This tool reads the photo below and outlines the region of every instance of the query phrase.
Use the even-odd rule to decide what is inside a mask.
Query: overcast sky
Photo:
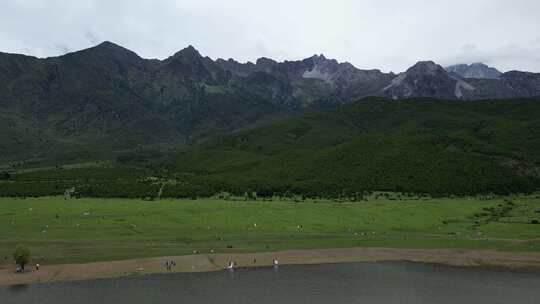
[[[190,44],[194,46],[203,54],[214,58],[234,58],[240,61],[253,61],[263,56],[281,60],[295,60],[321,53],[341,61],[348,61],[360,68],[377,68],[387,71],[401,72],[419,60],[433,60],[444,65],[457,63],[484,62],[505,71],[515,69],[540,72],[540,0],[532,0],[307,0],[75,0],[0,0],[0,51],[33,55],[40,57],[54,56],[92,46],[107,39],[132,50],[146,58],[165,58]]]

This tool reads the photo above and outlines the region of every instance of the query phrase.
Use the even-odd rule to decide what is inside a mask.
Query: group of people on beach
[[[233,270],[237,265],[237,263],[235,261],[229,260],[226,268],[229,270]],[[276,267],[279,265],[279,261],[276,256],[272,260],[272,264],[275,268]],[[253,260],[253,264],[255,265],[257,263],[257,259],[255,257]]]
[[[175,268],[176,264],[177,263],[173,260],[169,260],[165,262],[164,266],[167,271],[171,271],[174,266]],[[227,264],[227,269],[232,270],[238,265],[235,261],[229,260]],[[16,267],[16,271],[17,273],[24,272],[25,270],[24,265],[21,265],[17,264]],[[272,264],[275,268],[279,265],[279,261],[275,256],[272,260]],[[36,264],[35,269],[37,272],[40,268],[40,264]],[[253,264],[257,264],[257,260],[255,257],[253,260]]]
[[[25,272],[25,266],[21,264],[16,264],[16,271],[17,273],[21,273]],[[40,264],[36,264],[35,267],[35,271],[39,271],[40,268]]]
[[[171,261],[166,261],[165,266],[165,267],[167,271],[171,271],[172,269],[172,267],[176,266],[176,262],[173,260],[169,260]]]

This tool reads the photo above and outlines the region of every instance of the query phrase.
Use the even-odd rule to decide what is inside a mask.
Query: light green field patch
[[[195,250],[202,252],[251,252],[293,249],[349,247],[361,246],[413,248],[459,248],[540,251],[540,225],[530,224],[532,218],[539,218],[540,201],[532,196],[512,197],[512,208],[495,221],[492,213],[507,205],[508,199],[503,198],[490,200],[465,199],[389,200],[380,199],[353,203],[338,203],[326,201],[228,201],[207,199],[195,200],[166,200],[150,201],[119,199],[84,199],[68,200],[58,197],[24,199],[0,198],[0,257],[9,256],[19,243],[30,247],[34,257],[44,257],[47,263],[81,262],[171,255],[190,254]],[[491,213],[485,210],[496,210]]]

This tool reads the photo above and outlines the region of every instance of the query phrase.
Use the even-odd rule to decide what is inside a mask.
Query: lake
[[[73,282],[10,286],[0,286],[0,303],[5,304],[17,303],[63,304],[72,303],[116,303],[228,303],[232,304],[251,303],[308,303],[312,304],[325,303],[412,303],[416,304],[453,303],[514,303],[540,303],[540,272],[526,272],[473,268],[463,268],[411,263],[392,263],[361,263],[314,265],[282,266],[278,269],[263,268],[238,269],[233,272],[194,273],[136,276],[123,278]]]

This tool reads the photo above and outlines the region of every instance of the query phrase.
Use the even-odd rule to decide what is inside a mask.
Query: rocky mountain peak
[[[134,52],[119,45],[109,41],[105,41],[95,46],[78,52],[72,53],[71,54],[86,53],[90,53],[103,55],[126,56],[134,56],[139,57]]]
[[[270,66],[278,64],[279,63],[274,60],[266,57],[261,57],[256,60],[256,65],[265,66]]]
[[[201,54],[200,54],[196,48],[191,45],[189,45],[189,46],[181,50],[174,54],[171,58],[175,58],[180,57],[188,59],[191,59],[202,58]]]
[[[109,49],[122,48],[122,47],[112,42],[108,41],[103,41],[103,42],[95,46],[94,48],[99,49]]]
[[[179,76],[181,75],[184,79],[190,79],[199,82],[204,82],[210,84],[221,84],[226,82],[228,77],[219,62],[215,61],[208,57],[203,57],[191,44],[189,46],[181,50],[165,60],[161,63],[166,67],[166,69]]]
[[[316,54],[308,58],[308,60],[311,60],[316,62],[325,61],[328,59],[322,54]]]
[[[446,74],[446,73],[443,67],[439,65],[432,61],[420,61],[408,69],[406,73],[410,74],[414,73],[423,74],[434,75],[444,73],[442,74]]]
[[[144,69],[146,61],[140,57],[134,52],[119,45],[108,41],[104,41],[96,46],[67,54],[63,56],[47,58],[50,62],[57,63],[63,61],[79,65],[79,67],[86,66],[86,67],[91,66],[95,69],[99,68],[104,73],[112,73],[112,70],[125,72],[130,68]],[[80,71],[83,73],[87,73],[91,71],[87,68]]]
[[[474,90],[474,87],[458,77],[448,72],[441,66],[432,61],[420,61],[403,73],[397,76],[383,91],[385,95],[394,99],[398,99],[414,97],[432,97],[446,99],[460,99],[464,97],[468,91]]]
[[[322,54],[318,55],[315,55],[304,60],[304,62],[307,62],[313,64],[311,65],[316,65],[323,66],[321,65],[328,66],[337,66],[340,64],[337,60],[333,59],[330,59],[326,57]]]
[[[489,66],[483,63],[473,63],[471,64],[459,64],[446,67],[447,71],[458,75],[463,78],[468,78],[489,79],[497,79],[502,73],[495,68]]]

